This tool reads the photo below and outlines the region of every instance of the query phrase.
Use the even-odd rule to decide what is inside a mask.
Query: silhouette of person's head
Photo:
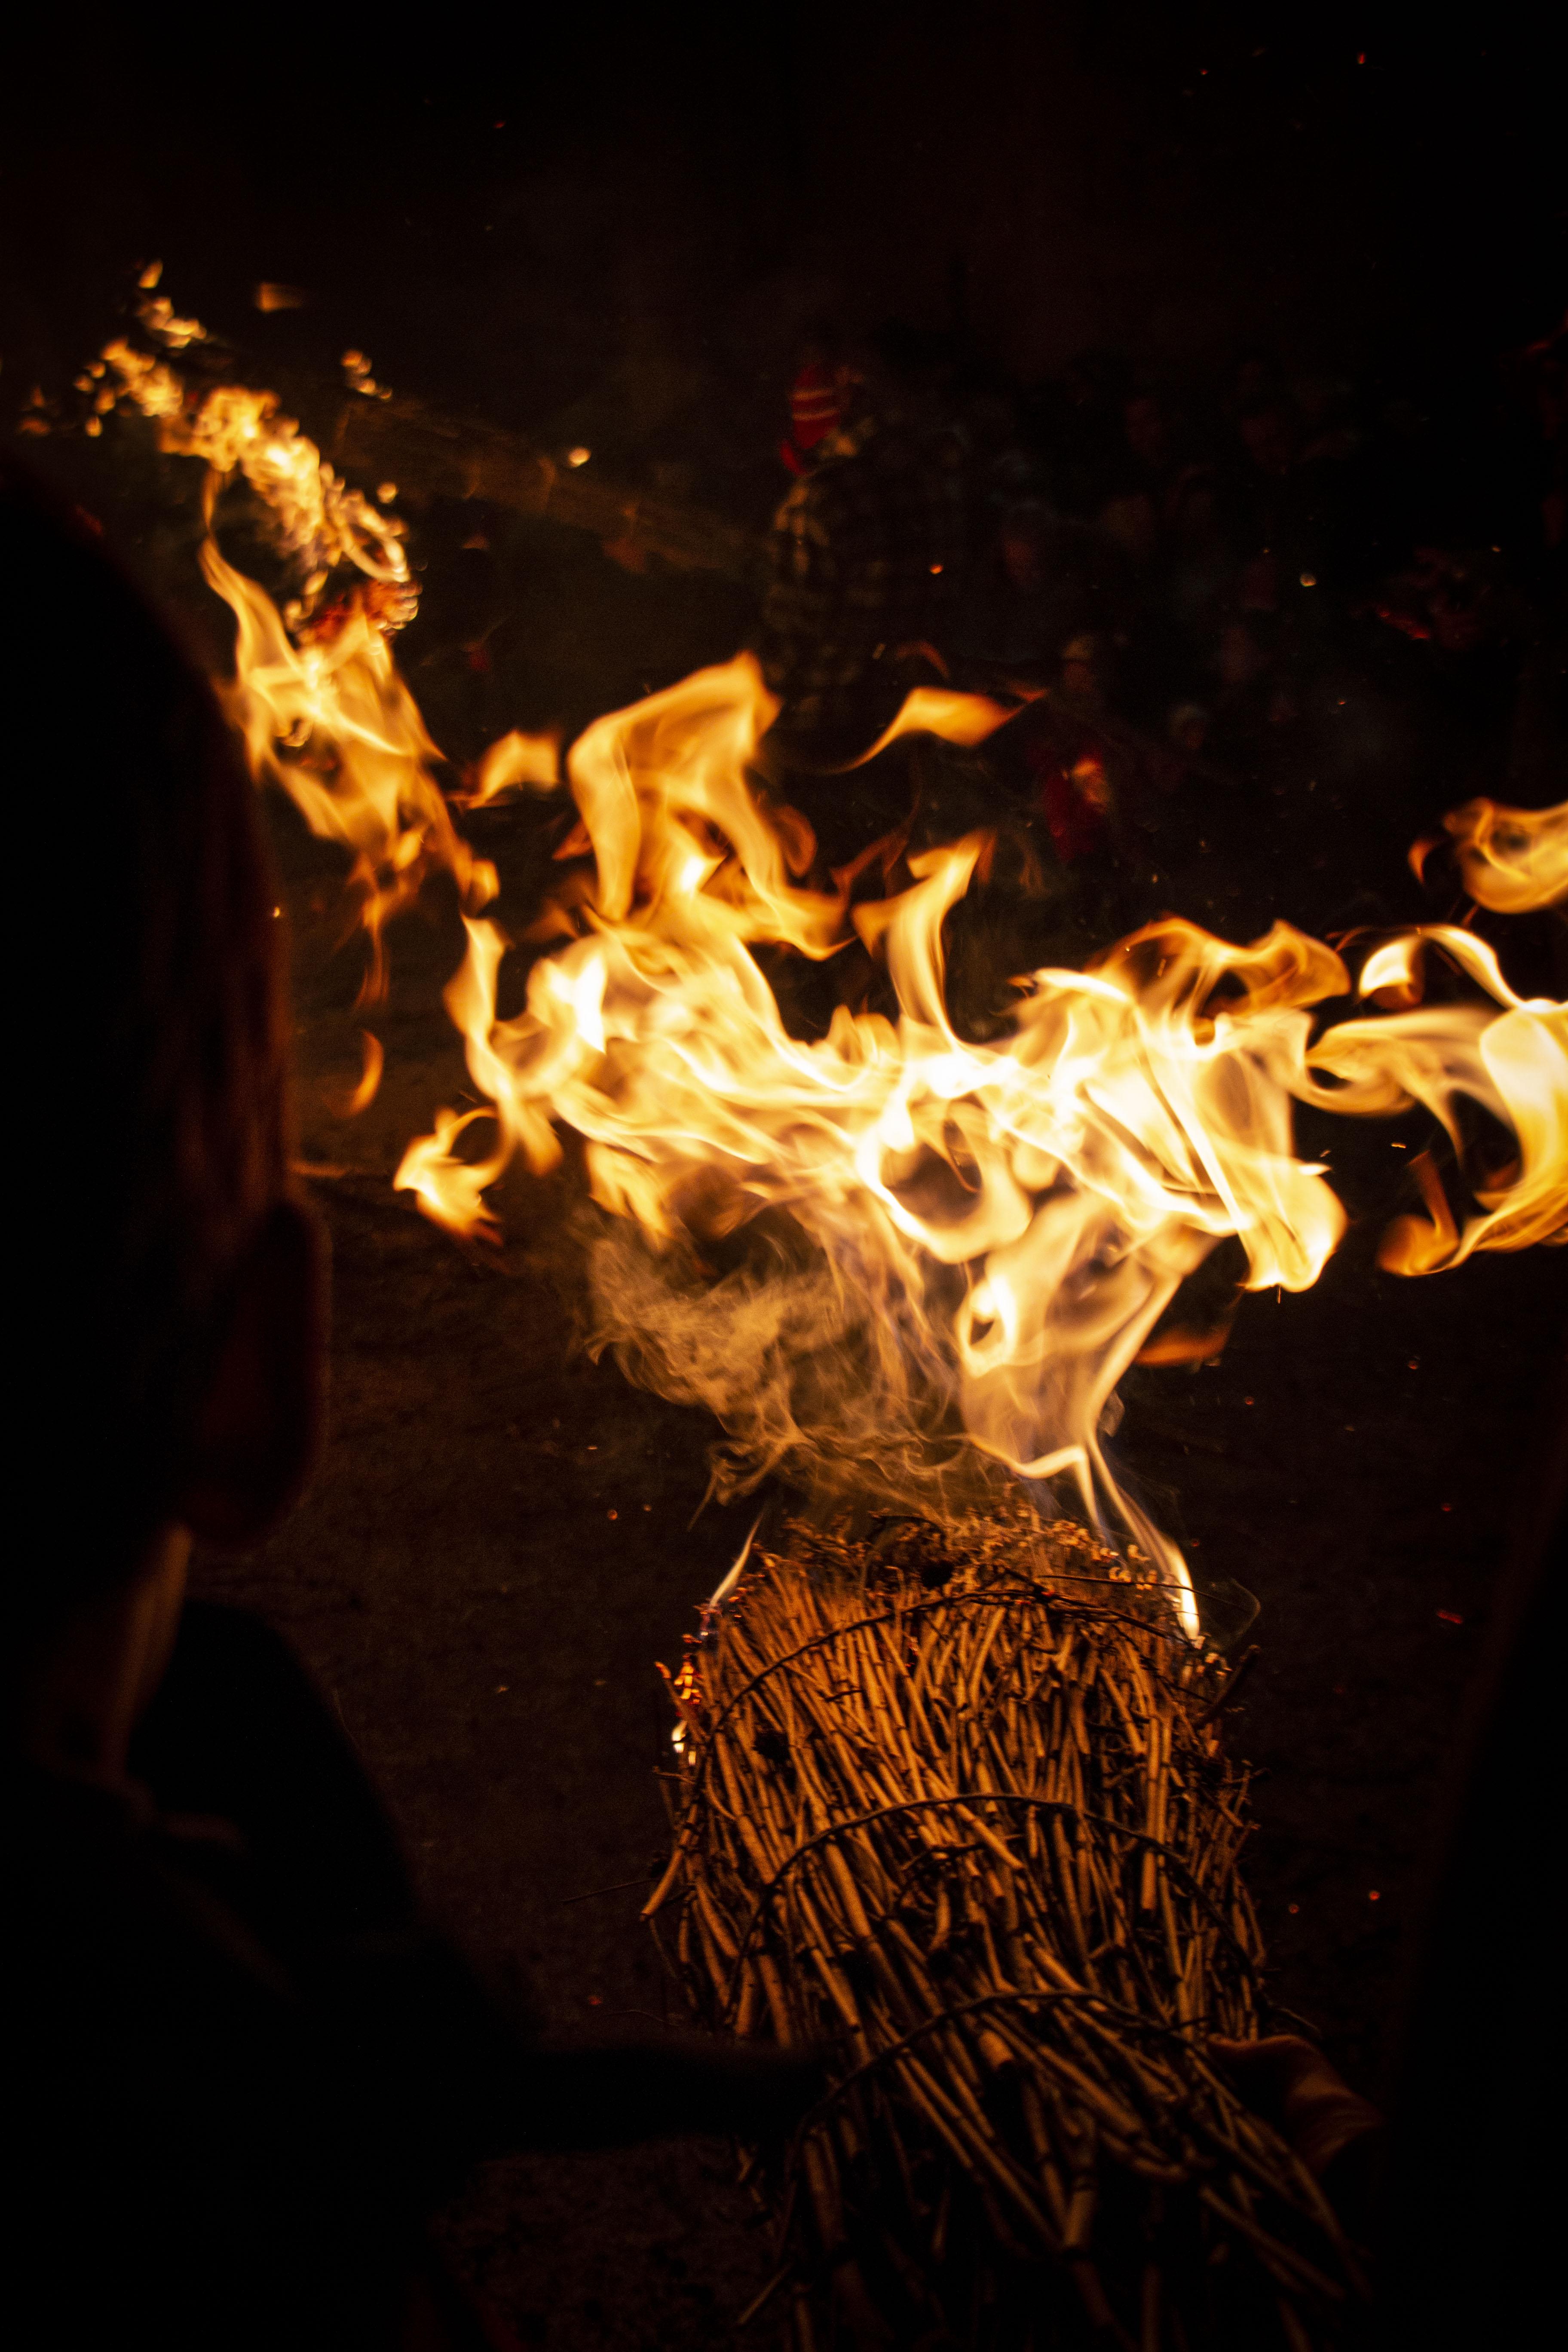
[[[29,1210],[16,1236],[14,1345],[22,1382],[22,1451],[43,1504],[35,1543],[15,1547],[6,1635],[22,1671],[95,1612],[110,1620],[150,1575],[179,1587],[191,1538],[244,1544],[266,1530],[300,1486],[315,1442],[320,1360],[320,1255],[312,1220],[289,1194],[288,1102],[277,913],[248,778],[211,692],[165,626],[104,552],[89,518],[63,512],[13,470],[0,472],[0,649],[11,768],[7,831],[15,925],[33,917],[11,986],[29,1135]]]

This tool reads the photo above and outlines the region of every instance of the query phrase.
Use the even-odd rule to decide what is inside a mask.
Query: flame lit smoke
[[[1426,1105],[1463,1155],[1466,1099],[1511,1139],[1512,1164],[1480,1180],[1460,1217],[1427,1157],[1416,1163],[1426,1205],[1384,1237],[1383,1263],[1412,1275],[1454,1265],[1475,1251],[1568,1239],[1568,1011],[1511,992],[1489,949],[1462,929],[1426,926],[1373,949],[1355,988],[1384,1011],[1318,1031],[1313,1008],[1353,993],[1342,957],[1282,923],[1243,949],[1174,918],[1143,928],[1083,971],[1040,970],[1023,981],[1010,1035],[979,1045],[956,1033],[945,1002],[942,928],[987,853],[982,835],[910,859],[912,887],[881,902],[803,887],[816,846],[799,814],[760,800],[748,773],[776,709],[745,656],[596,722],[567,762],[581,824],[562,853],[592,852],[595,881],[562,891],[551,921],[564,943],[534,963],[521,1014],[497,1019],[497,975],[511,943],[486,914],[497,877],[458,836],[432,767],[438,759],[388,643],[416,603],[399,520],[343,484],[272,396],[231,384],[194,390],[177,367],[118,338],[81,378],[92,433],[122,400],[156,421],[161,446],[208,467],[204,575],[236,616],[235,677],[222,691],[256,775],[285,788],[314,832],[346,847],[372,951],[362,1003],[385,992],[384,926],[443,866],[462,895],[469,950],[446,997],[488,1109],[441,1112],[396,1173],[429,1215],[462,1234],[497,1230],[484,1195],[517,1155],[539,1171],[560,1160],[559,1126],[581,1135],[592,1197],[616,1217],[591,1251],[597,1337],[647,1385],[712,1409],[724,1430],[714,1482],[736,1494],[786,1462],[795,1482],[950,1516],[1008,1474],[1073,1480],[1098,1527],[1120,1521],[1195,1618],[1183,1557],[1119,1485],[1100,1441],[1131,1361],[1214,1351],[1212,1339],[1152,1333],[1181,1284],[1227,1235],[1244,1247],[1248,1288],[1310,1286],[1346,1224],[1323,1169],[1294,1156],[1293,1103],[1370,1118]],[[1556,902],[1568,889],[1568,809],[1530,814],[1477,801],[1447,820],[1471,896],[1510,911]],[[770,943],[822,961],[856,935],[886,963],[899,1017],[840,1008],[821,1040],[792,1036],[752,949]],[[209,528],[217,490],[237,474],[263,501],[304,585],[284,611],[224,558]],[[464,798],[469,806],[559,781],[556,741],[513,733],[491,747]],[[889,729],[977,744],[1009,716],[983,698],[921,690]],[[152,270],[138,310],[144,338],[167,355],[206,338],[156,292]],[[1426,1003],[1426,965],[1440,956],[1472,985],[1470,1002]],[[494,1149],[476,1161],[456,1149],[469,1126],[494,1118]],[[382,1051],[369,1034],[356,1109],[374,1095]],[[355,352],[348,381],[367,398],[387,396]]]
[[[737,1492],[787,1458],[793,1475],[931,1508],[970,1492],[984,1458],[1037,1479],[1072,1477],[1096,1522],[1120,1520],[1191,1606],[1183,1557],[1119,1485],[1100,1438],[1116,1387],[1185,1278],[1227,1234],[1244,1245],[1248,1288],[1310,1286],[1341,1237],[1346,1217],[1321,1169],[1294,1157],[1292,1103],[1382,1117],[1424,1103],[1463,1150],[1459,1104],[1468,1097],[1513,1138],[1514,1166],[1482,1187],[1461,1223],[1429,1173],[1426,1214],[1402,1218],[1384,1239],[1383,1263],[1408,1274],[1568,1234],[1568,1018],[1561,1006],[1516,997],[1485,944],[1446,926],[1408,933],[1373,950],[1359,984],[1402,1009],[1315,1032],[1312,1007],[1355,992],[1342,957],[1282,923],[1242,949],[1173,918],[1133,933],[1088,971],[1038,971],[1024,982],[1009,1037],[974,1045],[955,1032],[944,1001],[942,922],[966,891],[986,845],[982,835],[911,858],[912,887],[870,904],[799,887],[816,846],[796,813],[763,810],[747,772],[775,709],[744,656],[596,722],[567,762],[597,887],[563,924],[570,942],[534,965],[522,1013],[497,1019],[496,979],[509,942],[488,918],[468,918],[468,955],[446,1000],[500,1132],[481,1166],[458,1158],[452,1114],[407,1151],[395,1181],[454,1231],[486,1230],[484,1192],[516,1152],[541,1171],[560,1159],[557,1123],[583,1136],[591,1193],[649,1246],[606,1241],[594,1258],[600,1338],[660,1391],[712,1407],[730,1434],[716,1476]],[[856,933],[886,961],[899,1019],[839,1008],[820,1041],[793,1037],[750,949],[775,941],[820,960]],[[899,723],[975,741],[1006,715],[970,697],[926,695]],[[768,1246],[712,1282],[694,1255],[767,1212]],[[1425,960],[1445,953],[1479,992],[1471,1003],[1422,1003]]]

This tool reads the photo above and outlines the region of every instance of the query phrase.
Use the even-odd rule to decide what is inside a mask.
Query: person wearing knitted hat
[[[808,471],[819,449],[846,419],[853,373],[838,354],[836,339],[829,329],[820,326],[811,330],[800,347],[798,365],[789,391],[790,429],[778,448],[782,463],[798,479]]]

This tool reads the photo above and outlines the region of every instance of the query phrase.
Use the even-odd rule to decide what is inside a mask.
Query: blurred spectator
[[[1293,470],[1298,458],[1300,437],[1299,422],[1291,406],[1282,398],[1276,398],[1243,411],[1238,420],[1238,431],[1254,467],[1262,476],[1282,479]]]
[[[1230,522],[1243,559],[1280,558],[1294,519],[1295,502],[1290,493],[1300,436],[1294,414],[1283,401],[1274,401],[1245,411],[1237,422],[1237,441],[1228,475]]]
[[[1072,715],[1090,719],[1105,711],[1107,701],[1108,650],[1104,639],[1088,631],[1074,638],[1063,648],[1060,674],[1054,699]]]
[[[1284,378],[1277,355],[1268,347],[1259,345],[1243,349],[1233,366],[1225,405],[1233,418],[1266,405],[1282,394]]]
[[[1414,642],[1432,642],[1447,652],[1461,654],[1472,651],[1496,632],[1496,584],[1494,569],[1482,559],[1435,547],[1417,547],[1409,568],[1386,583],[1373,605],[1378,618]]]
[[[1258,783],[1267,775],[1292,772],[1295,762],[1283,755],[1300,716],[1300,701],[1289,663],[1289,636],[1278,614],[1255,609],[1234,610],[1222,623],[1213,654],[1212,719],[1205,731],[1205,745],[1217,761],[1238,779]]]
[[[1174,706],[1168,716],[1167,731],[1171,743],[1180,751],[1195,758],[1203,751],[1212,723],[1210,712],[1200,703],[1187,702]]]
[[[1258,609],[1284,610],[1300,590],[1313,591],[1329,580],[1342,580],[1350,569],[1351,516],[1350,439],[1326,425],[1309,443],[1307,425],[1293,399],[1282,393],[1241,413],[1237,428],[1239,445],[1221,487],[1225,524],[1246,567],[1247,600]]]
[[[1062,534],[1057,518],[1038,499],[1023,499],[1005,506],[989,543],[982,546],[966,583],[962,609],[955,616],[953,640],[958,654],[989,672],[999,671],[1026,685],[1045,685],[1054,671],[1059,647],[1077,618],[1075,585],[1062,559]]]
[[[1126,441],[1133,456],[1147,471],[1152,487],[1163,485],[1173,463],[1170,425],[1163,406],[1155,394],[1146,391],[1134,394],[1123,403],[1123,420]]]
[[[807,761],[826,764],[863,751],[894,714],[908,686],[924,670],[942,673],[931,642],[941,635],[963,551],[964,516],[960,447],[942,416],[940,353],[904,331],[888,331],[861,367],[845,376],[847,404],[841,423],[815,446],[815,462],[784,499],[774,519],[770,549],[773,579],[763,599],[760,651],[764,677],[784,706],[774,734],[775,751],[794,745]]]
[[[1070,866],[1092,855],[1105,845],[1111,797],[1105,765],[1092,754],[1086,754],[1068,767],[1058,761],[1043,764],[1040,796],[1054,849],[1062,865]]]
[[[1219,606],[1236,577],[1236,560],[1218,512],[1213,467],[1202,464],[1184,466],[1168,488],[1162,572],[1153,586],[1168,620],[1182,639],[1190,661],[1199,666],[1217,627]]]
[[[818,324],[805,338],[789,394],[790,430],[780,445],[780,457],[792,475],[801,478],[845,420],[851,395],[850,371],[839,355],[837,338],[829,328]]]
[[[1302,462],[1310,465],[1322,462],[1343,463],[1357,455],[1365,438],[1354,420],[1352,390],[1348,381],[1340,377],[1311,377],[1298,387],[1297,399],[1304,436]]]
[[[1124,469],[1125,445],[1121,406],[1130,370],[1121,355],[1102,351],[1081,353],[1066,370],[1055,402],[1044,406],[1047,429],[1054,445],[1058,504],[1063,513],[1082,518],[1099,513],[1114,492]]]
[[[1160,545],[1160,518],[1153,497],[1146,489],[1122,492],[1108,500],[1100,517],[1101,526],[1120,547],[1136,571],[1144,572],[1152,566]]]
[[[1061,614],[1061,598],[1052,595],[1049,560],[1054,518],[1037,503],[1016,505],[1003,515],[991,576],[997,593],[992,601],[990,638],[984,648],[991,657],[1032,675],[1052,658]]]
[[[1188,436],[1170,400],[1162,393],[1145,385],[1131,393],[1121,403],[1121,449],[1116,485],[1118,497],[1141,496],[1148,500],[1161,532],[1171,524],[1173,502],[1189,469],[1193,455]]]
[[[981,763],[1003,801],[1011,790],[1029,805],[1081,910],[1091,872],[1153,875],[1192,851],[1209,858],[1267,791],[1271,859],[1289,836],[1298,877],[1328,867],[1324,825],[1356,814],[1366,876],[1400,860],[1408,825],[1510,775],[1523,801],[1550,797],[1565,733],[1560,576],[1567,538],[1563,331],[1461,381],[1411,364],[1363,387],[1331,367],[1292,380],[1268,348],[1246,349],[1219,378],[1168,389],[1113,351],[1080,353],[1056,382],[1016,390],[945,337],[901,329],[861,369],[847,369],[825,337],[804,351],[793,461],[805,468],[776,521],[761,651],[784,707],[776,743],[819,768],[864,748],[921,677],[1031,698],[1030,712]],[[923,819],[937,825],[962,797],[923,790]]]

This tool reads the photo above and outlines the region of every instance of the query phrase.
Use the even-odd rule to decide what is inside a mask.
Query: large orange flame
[[[1461,930],[1429,929],[1377,949],[1360,975],[1363,992],[1397,988],[1405,1011],[1315,1031],[1311,1006],[1353,992],[1341,956],[1283,924],[1241,949],[1173,918],[1134,933],[1090,970],[1034,972],[1004,1042],[975,1045],[954,1031],[944,1000],[942,929],[986,846],[981,835],[910,859],[911,887],[870,905],[800,886],[815,845],[798,814],[764,808],[746,773],[775,709],[748,656],[600,720],[574,746],[567,768],[598,876],[569,944],[535,963],[521,1014],[497,1019],[496,979],[509,943],[491,920],[470,917],[468,957],[447,996],[476,1085],[494,1106],[500,1139],[482,1171],[454,1154],[452,1121],[410,1148],[395,1180],[454,1231],[474,1233],[489,1217],[480,1195],[514,1151],[542,1171],[558,1159],[557,1124],[582,1136],[592,1195],[666,1253],[683,1234],[731,1233],[764,1210],[784,1211],[816,1247],[813,1265],[730,1283],[721,1320],[621,1257],[608,1267],[605,1330],[627,1344],[658,1386],[710,1402],[742,1438],[752,1475],[793,1452],[826,1461],[835,1416],[870,1489],[931,1486],[931,1394],[957,1408],[968,1445],[1032,1478],[1073,1477],[1095,1517],[1117,1515],[1191,1604],[1182,1555],[1118,1485],[1100,1442],[1116,1386],[1185,1277],[1224,1235],[1240,1237],[1251,1288],[1313,1283],[1346,1223],[1322,1170],[1294,1156],[1292,1102],[1379,1117],[1425,1102],[1458,1139],[1458,1097],[1470,1096],[1513,1135],[1518,1163],[1466,1223],[1409,1220],[1390,1236],[1385,1262],[1409,1272],[1568,1234],[1568,1034],[1563,1008],[1514,996],[1488,950]],[[852,929],[884,959],[900,1006],[897,1021],[840,1008],[818,1042],[792,1036],[750,948],[780,941],[814,959],[835,953]],[[905,719],[972,742],[1005,718],[998,706],[938,696]],[[1451,956],[1484,1001],[1419,1005],[1423,956]],[[812,1359],[814,1433],[791,1386],[792,1364]]]
[[[1541,811],[1521,810],[1479,797],[1449,813],[1443,821],[1446,834],[1451,838],[1466,891],[1476,902],[1497,912],[1519,913],[1558,905],[1568,899],[1568,803]],[[1409,860],[1419,879],[1430,853],[1443,844],[1444,835],[1433,835],[1413,845]]]
[[[199,553],[203,575],[236,616],[234,677],[218,689],[258,781],[273,780],[287,791],[316,835],[341,843],[353,856],[351,882],[362,895],[362,918],[372,947],[361,1003],[377,1002],[385,992],[384,925],[416,897],[426,874],[438,866],[452,872],[469,908],[482,907],[496,892],[494,867],[472,856],[455,827],[431,767],[439,757],[413,698],[397,674],[385,633],[362,601],[353,600],[332,626],[294,641],[265,590],[228,563],[209,534]]]
[[[469,949],[446,999],[498,1128],[488,1159],[464,1158],[458,1139],[488,1112],[441,1112],[396,1173],[430,1215],[463,1234],[497,1229],[485,1195],[517,1154],[540,1171],[560,1158],[559,1127],[580,1135],[593,1197],[618,1218],[593,1264],[601,1332],[653,1386],[710,1407],[731,1435],[720,1481],[738,1489],[783,1461],[809,1480],[931,1508],[957,1499],[986,1465],[1075,1482],[1096,1520],[1120,1519],[1197,1621],[1183,1557],[1119,1484],[1102,1443],[1129,1364],[1215,1352],[1222,1335],[1150,1338],[1179,1286],[1223,1237],[1240,1239],[1250,1288],[1310,1286],[1346,1222],[1322,1169],[1294,1155],[1293,1103],[1371,1118],[1426,1105],[1465,1158],[1467,1099],[1509,1139],[1510,1164],[1487,1170],[1458,1209],[1429,1156],[1416,1164],[1425,1206],[1384,1236],[1384,1263],[1409,1274],[1568,1235],[1568,1009],[1512,992],[1489,950],[1461,929],[1427,926],[1373,948],[1355,985],[1381,1012],[1321,1028],[1314,1008],[1353,992],[1343,960],[1283,923],[1241,948],[1174,918],[1144,927],[1085,971],[1040,970],[1022,982],[1010,1034],[981,1045],[955,1030],[944,998],[943,925],[989,851],[983,835],[910,858],[910,886],[890,899],[851,904],[853,875],[809,888],[816,845],[804,819],[752,788],[752,762],[776,709],[745,656],[597,721],[566,763],[595,881],[562,893],[550,924],[565,943],[534,963],[522,1013],[499,1020],[496,984],[510,942],[485,913],[496,877],[458,835],[432,769],[437,757],[387,642],[413,603],[400,524],[342,482],[270,395],[231,385],[194,391],[176,366],[120,341],[87,373],[94,423],[123,399],[156,421],[162,446],[206,463],[209,496],[237,470],[265,501],[304,585],[283,613],[206,538],[201,566],[236,618],[235,677],[224,693],[257,776],[281,784],[315,830],[350,851],[373,950],[365,994],[384,989],[384,926],[437,865],[457,877]],[[1471,895],[1499,908],[1554,903],[1568,886],[1568,809],[1531,815],[1477,802],[1447,820]],[[840,1008],[818,1041],[792,1035],[752,950],[772,944],[822,961],[856,935],[886,962],[898,1018]],[[491,748],[467,797],[471,806],[560,781],[555,740],[513,734]],[[979,743],[1009,715],[984,698],[921,690],[882,739],[922,730]],[[205,335],[144,285],[145,338],[177,355]],[[1470,989],[1463,1002],[1427,1001],[1426,971],[1438,959]],[[722,1274],[705,1266],[749,1226],[759,1245]],[[355,1108],[374,1093],[381,1049],[371,1038]],[[381,393],[357,353],[357,389]],[[346,568],[353,589],[321,602]]]
[[[287,790],[313,832],[345,847],[371,951],[360,1003],[375,1003],[386,992],[384,928],[437,866],[450,871],[468,908],[479,909],[496,893],[494,868],[471,856],[455,828],[432,766],[440,757],[394,663],[388,635],[410,617],[416,604],[399,520],[343,482],[271,394],[232,383],[195,388],[176,365],[119,337],[108,344],[93,375],[95,419],[124,402],[156,422],[160,447],[205,464],[208,531],[198,556],[205,579],[235,615],[234,677],[219,689],[257,777]],[[217,490],[237,472],[267,506],[279,547],[303,572],[301,594],[280,612],[263,588],[226,561],[210,527]],[[137,313],[146,339],[174,354],[207,339],[199,320],[178,317],[155,287],[156,267],[145,278]],[[365,1074],[351,1105],[361,1109],[374,1096],[381,1066],[380,1046],[369,1040]],[[325,607],[321,600],[334,574],[347,576],[350,589]]]

